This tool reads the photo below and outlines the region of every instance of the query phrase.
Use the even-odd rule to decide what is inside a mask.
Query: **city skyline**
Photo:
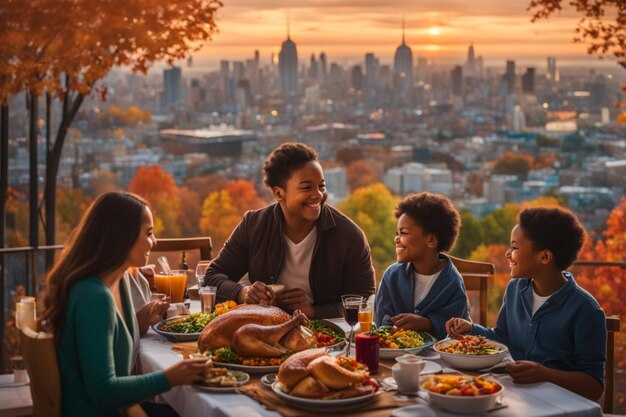
[[[365,53],[371,52],[386,62],[392,62],[395,49],[402,43],[402,20],[404,15],[406,42],[416,56],[450,64],[464,56],[470,43],[476,46],[478,55],[484,56],[486,64],[507,59],[515,59],[535,64],[545,62],[546,56],[555,56],[564,66],[586,64],[590,66],[609,67],[617,63],[611,56],[604,60],[586,54],[586,44],[575,44],[572,40],[578,17],[570,9],[547,21],[530,23],[532,13],[526,10],[528,1],[516,1],[511,4],[490,0],[476,0],[468,7],[467,2],[452,0],[444,2],[428,1],[417,3],[401,0],[381,4],[370,0],[355,1],[305,0],[295,6],[286,2],[266,2],[259,0],[232,0],[227,3],[219,14],[219,32],[210,43],[194,54],[194,65],[215,67],[221,59],[243,59],[259,49],[262,62],[268,62],[272,54],[277,55],[287,33],[287,15],[289,14],[291,39],[298,45],[298,53],[304,56],[324,52],[333,60],[349,64],[362,60]]]

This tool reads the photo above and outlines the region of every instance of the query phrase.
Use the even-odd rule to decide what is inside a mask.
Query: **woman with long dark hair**
[[[138,329],[128,287],[122,278],[128,267],[145,265],[151,249],[157,242],[153,232],[153,217],[146,201],[135,195],[123,192],[112,192],[101,195],[88,209],[61,255],[59,260],[48,276],[43,323],[48,330],[54,332],[57,345],[57,356],[62,386],[62,415],[67,416],[117,416],[119,408],[142,401],[173,387],[202,379],[205,365],[196,361],[183,361],[165,370],[143,375],[131,375],[134,347]]]

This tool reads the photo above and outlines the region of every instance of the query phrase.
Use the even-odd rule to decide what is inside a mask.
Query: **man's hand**
[[[278,304],[283,306],[292,311],[300,310],[309,318],[315,318],[315,310],[313,305],[309,302],[308,297],[302,289],[296,288],[291,288],[276,294],[276,300]]]
[[[237,304],[255,304],[272,305],[274,301],[274,294],[270,287],[261,281],[257,281],[252,284],[248,286],[243,287],[240,291],[237,296]]]
[[[447,321],[445,325],[447,334],[452,337],[456,337],[470,332],[472,327],[472,323],[471,322],[461,318],[452,318]]]

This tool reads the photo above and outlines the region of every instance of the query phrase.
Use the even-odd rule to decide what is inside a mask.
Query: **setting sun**
[[[429,35],[433,36],[437,36],[441,34],[441,32],[440,28],[436,27],[432,27],[428,29],[428,31]]]

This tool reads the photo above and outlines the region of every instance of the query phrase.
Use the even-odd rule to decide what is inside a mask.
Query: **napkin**
[[[324,414],[323,412],[302,410],[290,405],[280,398],[268,388],[259,383],[254,383],[239,388],[239,392],[243,393],[254,399],[262,404],[269,410],[276,411],[284,417],[319,417]],[[415,403],[414,399],[404,400],[397,400],[391,392],[383,392],[378,395],[371,401],[355,407],[354,411],[341,411],[341,417],[389,417],[393,409]],[[336,415],[332,410],[328,410],[327,416]]]

